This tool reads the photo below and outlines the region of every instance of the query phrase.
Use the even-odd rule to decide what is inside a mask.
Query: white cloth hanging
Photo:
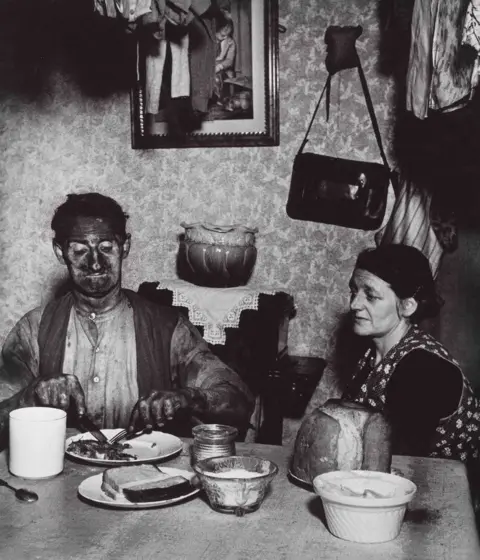
[[[471,1],[468,7],[463,31],[462,44],[472,47],[477,53],[472,79],[472,88],[476,88],[476,87],[480,81],[480,0],[471,0]]]
[[[418,249],[428,258],[432,271],[433,277],[437,276],[444,250],[434,230],[430,219],[431,195],[423,189],[418,188],[410,179],[400,178],[400,189],[388,221],[384,227],[375,234],[376,245],[392,243],[409,245]]]
[[[465,106],[473,96],[472,78],[475,66],[474,56],[470,62],[463,57],[461,51],[462,43],[461,39],[465,14],[469,0],[415,0],[411,28],[411,38],[410,53],[407,77],[407,85],[406,108],[421,119],[426,119],[429,110],[452,111]]]
[[[468,45],[475,49],[480,54],[480,0],[471,0],[467,9],[462,39],[462,44]]]
[[[155,114],[159,112],[159,106],[162,83],[163,83],[163,74],[168,45],[170,48],[172,60],[171,75],[171,98],[186,97],[190,95],[189,41],[189,37],[186,33],[181,39],[175,42],[171,42],[164,39],[158,40],[158,49],[156,53],[150,53],[146,55],[146,113]]]

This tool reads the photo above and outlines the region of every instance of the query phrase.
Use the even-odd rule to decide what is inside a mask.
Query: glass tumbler
[[[212,457],[219,457],[235,455],[235,439],[238,434],[237,428],[231,426],[220,424],[201,424],[192,429],[193,438],[192,455],[193,462]]]

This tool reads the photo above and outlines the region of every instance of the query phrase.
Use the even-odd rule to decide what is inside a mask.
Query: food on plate
[[[336,470],[364,470],[390,472],[391,460],[391,432],[390,427],[384,415],[359,404],[338,399],[331,399],[304,419],[297,434],[291,469],[293,475],[309,484],[317,475]]]
[[[107,469],[103,472],[101,488],[106,495],[113,499],[125,498],[134,503],[166,500],[182,496],[192,488],[191,482],[185,477],[178,475],[172,475],[161,471],[152,465],[133,465]]]
[[[70,443],[67,448],[67,452],[83,457],[104,460],[114,460],[131,461],[137,459],[137,456],[131,453],[127,453],[126,450],[131,449],[131,445],[127,443],[116,443],[100,442],[96,440],[78,440]]]

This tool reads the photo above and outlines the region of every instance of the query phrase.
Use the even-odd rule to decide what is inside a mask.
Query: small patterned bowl
[[[255,511],[260,507],[270,483],[278,472],[278,468],[276,464],[268,460],[255,457],[239,456],[207,458],[194,464],[193,468],[198,475],[212,508],[216,511],[227,513],[234,513],[238,516]]]
[[[332,534],[342,539],[360,543],[378,543],[392,540],[397,537],[401,529],[407,505],[413,498],[417,490],[416,484],[407,479],[396,475],[373,471],[352,470],[354,471],[333,471],[316,476],[313,480],[314,490],[322,499],[327,525]]]

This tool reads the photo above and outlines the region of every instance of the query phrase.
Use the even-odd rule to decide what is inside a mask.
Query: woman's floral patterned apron
[[[436,433],[431,443],[430,456],[454,459],[459,459],[464,462],[468,462],[472,459],[478,459],[480,444],[480,401],[475,396],[470,383],[462,373],[463,381],[463,390],[457,410],[451,415],[442,419],[436,429]],[[385,407],[386,389],[389,381],[396,367],[405,355],[413,350],[422,349],[431,352],[455,365],[461,371],[459,364],[440,343],[431,336],[416,327],[411,327],[401,341],[389,351],[381,362],[372,368],[365,381],[361,386],[358,394],[351,394],[347,391],[343,397],[369,406],[376,410],[382,411]],[[354,379],[368,363],[372,356],[372,348],[369,348],[362,359],[358,363]]]

